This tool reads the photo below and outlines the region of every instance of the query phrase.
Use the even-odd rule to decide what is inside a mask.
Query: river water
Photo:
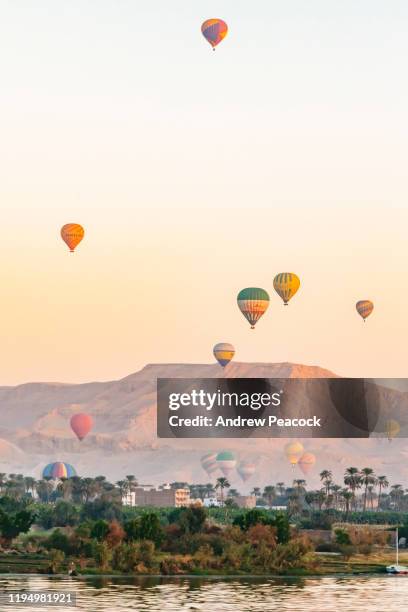
[[[76,606],[39,608],[31,605],[1,605],[2,611],[35,612],[42,610],[65,610],[69,612],[120,612],[124,611],[153,612],[266,612],[273,611],[286,612],[360,612],[403,612],[408,610],[408,577],[383,575],[376,576],[306,578],[130,578],[75,578],[36,576],[4,576],[0,578],[0,589],[2,593],[23,590],[69,591],[76,593]]]

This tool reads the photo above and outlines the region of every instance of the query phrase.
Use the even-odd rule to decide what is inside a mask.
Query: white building
[[[209,507],[221,507],[221,504],[219,500],[215,497],[207,497],[209,498],[204,498],[203,503],[204,507],[208,508]]]

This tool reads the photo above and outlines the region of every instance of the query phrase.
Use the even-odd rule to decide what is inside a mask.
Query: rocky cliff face
[[[225,372],[217,365],[183,364],[162,364],[148,365],[140,371],[117,381],[76,385],[48,383],[33,383],[0,389],[0,470],[10,472],[18,471],[38,477],[44,464],[57,459],[73,463],[80,475],[96,475],[102,473],[113,480],[134,473],[141,481],[159,483],[166,481],[185,480],[207,483],[208,479],[200,464],[200,456],[206,452],[227,448],[233,450],[240,458],[255,461],[258,467],[257,473],[241,490],[279,480],[289,482],[295,477],[303,477],[300,473],[295,475],[286,460],[282,450],[287,440],[244,439],[216,440],[161,440],[156,437],[156,379],[160,377],[205,378],[217,377],[320,378],[335,377],[333,373],[318,367],[286,363],[273,364],[259,363],[231,363]],[[308,479],[318,485],[318,472],[326,468],[341,474],[348,465],[369,466],[402,482],[406,473],[404,440],[394,440],[391,444],[386,440],[324,440],[312,439],[304,443],[306,449],[316,454],[318,460],[313,474],[308,475]],[[94,428],[84,441],[79,442],[70,429],[69,420],[75,412],[87,412],[94,417]],[[239,478],[233,485],[239,486]]]

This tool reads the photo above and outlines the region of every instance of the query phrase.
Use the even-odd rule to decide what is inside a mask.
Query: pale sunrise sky
[[[238,361],[288,361],[318,365],[347,376],[407,376],[406,349],[408,342],[407,308],[408,140],[408,3],[404,0],[245,0],[194,1],[188,0],[3,0],[0,9],[0,197],[2,217],[1,258],[0,385],[42,380],[72,382],[120,378],[152,362],[213,362],[212,347],[219,340],[234,343]],[[263,286],[271,295],[270,308],[253,332],[238,310],[235,294],[246,286]],[[274,275],[286,271],[297,272],[303,285],[287,309],[273,291]],[[199,31],[203,20],[213,17],[225,19],[230,33],[214,53]],[[75,254],[70,255],[58,232],[68,222],[82,223],[87,235]],[[353,308],[358,299],[372,299],[376,307],[365,325]]]

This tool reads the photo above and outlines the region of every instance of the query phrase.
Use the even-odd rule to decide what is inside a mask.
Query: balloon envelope
[[[93,420],[91,416],[83,413],[79,413],[72,416],[70,422],[71,428],[81,442],[85,438],[92,428],[93,426]]]
[[[77,475],[75,469],[70,464],[62,462],[54,462],[56,463],[51,463],[46,466],[43,471],[42,476],[44,478],[58,479],[63,478],[70,478]]]
[[[316,458],[314,454],[308,452],[303,454],[300,458],[298,462],[298,465],[304,475],[306,475],[310,473],[314,466],[316,462]]]
[[[235,349],[233,345],[228,343],[217,343],[213,349],[213,353],[216,359],[221,366],[224,367],[232,360],[235,354]]]
[[[237,462],[235,456],[232,452],[228,451],[223,451],[218,454],[216,458],[218,467],[222,472],[225,476],[230,475],[235,468]]]
[[[216,453],[211,453],[204,455],[201,459],[201,463],[202,467],[206,473],[210,476],[216,472],[219,468],[218,464],[216,459],[217,455]]]
[[[256,469],[256,465],[250,462],[243,461],[241,462],[240,462],[237,468],[237,471],[243,481],[245,482],[255,473]]]
[[[285,453],[288,459],[293,466],[297,464],[304,451],[303,445],[299,442],[288,443],[285,447]]]
[[[70,223],[65,225],[61,228],[61,236],[62,238],[69,248],[73,253],[77,245],[81,242],[83,238],[85,233],[84,229],[81,225],[74,223]]]
[[[275,276],[273,283],[275,290],[284,302],[285,305],[287,305],[290,299],[295,295],[298,290],[300,286],[300,279],[296,274],[292,273],[288,273],[284,272],[286,273],[281,273]]]
[[[367,317],[371,314],[374,308],[374,305],[372,301],[368,300],[361,300],[356,303],[356,309],[358,313],[363,319],[365,321]]]
[[[252,329],[254,329],[255,325],[260,318],[266,311],[269,305],[269,301],[270,299],[268,294],[264,289],[260,288],[250,287],[251,288],[246,288],[240,291],[237,297],[238,306],[244,316],[250,324]]]
[[[228,26],[223,20],[219,19],[209,19],[204,21],[201,27],[201,31],[203,35],[213,48],[214,49],[226,36],[228,32]]]

